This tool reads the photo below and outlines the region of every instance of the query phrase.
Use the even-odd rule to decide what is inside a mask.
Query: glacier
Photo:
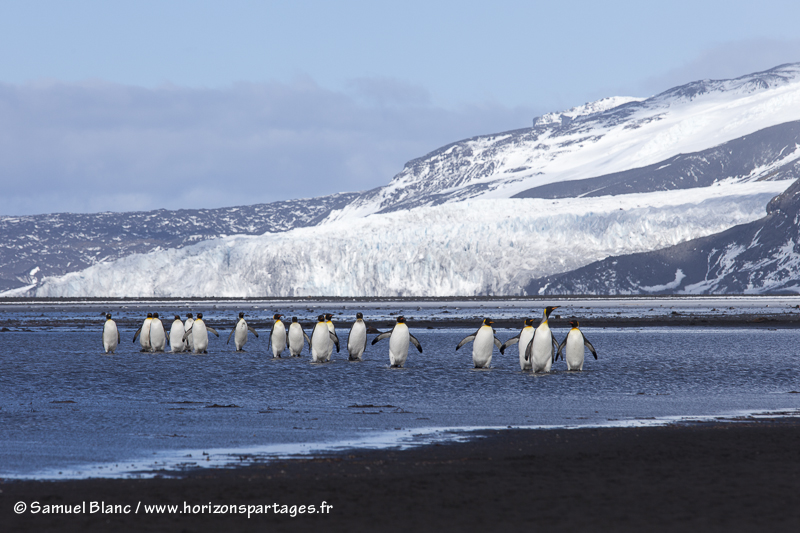
[[[182,297],[423,296],[521,295],[531,279],[575,269],[605,257],[663,248],[761,218],[768,201],[788,187],[788,181],[738,182],[731,180],[711,187],[603,197],[557,199],[479,199],[372,215],[364,218],[331,221],[317,226],[258,236],[236,236],[206,241],[187,247],[133,255],[62,276],[45,278],[37,285],[8,291],[2,296],[65,297]]]

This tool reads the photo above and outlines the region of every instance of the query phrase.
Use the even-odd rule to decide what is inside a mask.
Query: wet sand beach
[[[408,450],[356,451],[228,469],[200,469],[179,478],[49,481],[6,481],[0,484],[0,518],[4,531],[217,531],[225,529],[242,531],[800,531],[800,418],[771,418],[707,423],[686,423],[661,427],[554,430],[508,430],[485,432],[467,442],[433,445]],[[87,505],[98,500],[107,505],[131,505],[130,514],[30,514],[31,505]],[[220,511],[229,506],[271,506],[268,514],[212,514],[201,506]],[[144,505],[173,504],[182,512],[187,504],[198,514],[145,514]],[[289,515],[292,506],[314,505],[317,511],[324,500],[327,513]],[[19,515],[13,511],[16,502],[24,502],[29,510]],[[274,504],[287,513],[274,513]]]

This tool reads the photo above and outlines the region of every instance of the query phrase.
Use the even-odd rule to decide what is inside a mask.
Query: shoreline
[[[196,469],[179,478],[123,479],[92,479],[57,481],[4,480],[0,485],[0,517],[14,532],[69,529],[134,531],[142,529],[208,531],[229,527],[241,530],[305,531],[322,527],[334,531],[404,531],[411,527],[425,532],[440,529],[474,531],[495,528],[510,530],[528,526],[540,530],[676,531],[687,527],[707,531],[796,531],[800,523],[800,417],[767,417],[755,419],[689,422],[650,427],[554,429],[512,429],[476,431],[471,440],[431,444],[409,449],[351,450],[233,468]],[[107,504],[244,505],[320,505],[323,500],[334,507],[325,515],[254,514],[250,519],[238,514],[88,514],[70,515],[14,513],[12,507],[18,502],[68,505],[99,500]]]

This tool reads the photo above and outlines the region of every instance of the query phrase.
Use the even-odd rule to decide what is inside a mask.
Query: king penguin
[[[475,368],[488,368],[491,362],[493,351],[493,346],[502,347],[500,341],[495,337],[494,330],[492,326],[494,322],[491,318],[485,318],[481,327],[473,334],[469,335],[460,341],[456,347],[456,351],[468,342],[473,341],[473,362]]]
[[[228,337],[226,344],[230,343],[231,336],[234,336],[236,351],[243,351],[243,347],[247,340],[248,331],[252,332],[258,339],[258,334],[253,327],[248,326],[244,318],[244,312],[240,312],[237,322]]]
[[[198,354],[203,353],[207,353],[208,339],[208,331],[212,332],[218,337],[220,336],[215,329],[206,325],[202,319],[202,313],[198,313],[196,318],[193,322],[191,327],[185,333],[183,339],[185,340],[191,335],[193,339],[193,353]]]
[[[579,321],[570,321],[572,328],[563,342],[559,347],[555,359],[557,360],[566,346],[563,357],[567,364],[567,369],[571,371],[575,370],[580,371],[583,369],[584,359],[584,346],[589,349],[596,360],[597,354],[592,344],[585,337],[579,327]]]
[[[169,341],[171,348],[171,352],[174,353],[183,352],[187,350],[187,343],[183,339],[185,331],[184,325],[179,315],[174,315],[174,320],[171,326],[169,334]]]
[[[367,328],[363,318],[363,314],[359,311],[356,316],[356,320],[351,327],[348,337],[347,347],[348,349],[350,361],[361,361],[367,345]]]
[[[301,353],[303,349],[304,341],[308,342],[310,347],[311,342],[308,336],[304,331],[302,327],[299,323],[296,317],[292,317],[292,321],[288,330],[288,344],[291,357],[300,357]]]
[[[274,314],[273,316],[274,322],[270,334],[270,341],[269,343],[273,353],[273,358],[280,358],[283,351],[286,347],[287,341],[287,334],[286,327],[280,319],[283,315],[281,314]]]
[[[336,335],[330,331],[327,324],[325,315],[319,315],[318,320],[313,329],[309,344],[313,363],[329,362],[334,344],[339,352],[339,341]]]
[[[135,342],[138,336],[140,340],[141,350],[140,351],[144,352],[150,350],[150,333],[151,323],[153,319],[153,314],[148,312],[147,316],[142,325],[135,333],[133,338],[133,342]]]
[[[523,371],[531,369],[531,360],[525,358],[525,351],[527,347],[534,335],[535,329],[533,326],[533,319],[529,318],[526,318],[522,329],[518,335],[507,340],[500,348],[500,353],[504,355],[504,351],[507,347],[518,343],[519,351],[519,357],[520,367]]]
[[[420,343],[413,335],[411,335],[404,316],[399,316],[396,323],[391,331],[382,333],[375,338],[372,342],[373,345],[382,339],[389,338],[389,350],[390,366],[395,367],[402,368],[407,360],[408,354],[409,343],[413,343],[421,354],[423,350]]]
[[[150,352],[164,352],[166,347],[167,337],[167,332],[165,327],[160,320],[158,313],[154,313],[152,321],[150,325]]]
[[[194,319],[192,313],[187,313],[186,317],[187,317],[184,323],[184,331],[187,332],[191,329]],[[192,352],[194,347],[193,343],[193,339],[191,335],[185,340],[186,346],[186,350]]]
[[[120,334],[115,322],[112,318],[112,314],[106,314],[106,319],[104,323],[102,339],[103,339],[103,346],[106,353],[114,353],[120,341]]]
[[[548,325],[548,318],[552,311],[559,307],[547,307],[544,312],[542,321],[535,331],[533,337],[526,347],[525,354],[526,360],[531,360],[531,370],[534,372],[550,372],[553,360],[558,348],[559,344]]]

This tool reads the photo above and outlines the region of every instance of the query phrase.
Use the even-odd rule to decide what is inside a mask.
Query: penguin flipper
[[[190,326],[188,330],[186,330],[182,338],[183,341],[185,342],[189,336],[193,328]]]
[[[218,337],[219,337],[219,335],[217,331],[214,328],[207,326],[207,330],[213,333]]]
[[[534,337],[535,339],[535,332],[534,335],[531,340],[528,344],[525,350],[524,355],[524,359],[526,362],[531,360],[532,353],[533,339]]]
[[[336,347],[337,351],[338,354],[340,350],[340,348],[339,340],[335,333],[331,332],[329,332],[330,338],[334,343]]]
[[[234,333],[236,329],[236,327],[234,327],[231,331],[228,338],[226,342],[226,345],[229,344],[230,340]]]
[[[458,345],[456,346],[456,350],[457,350],[461,347],[467,343],[472,341],[476,338],[477,332],[476,333],[469,335],[460,341]]]
[[[377,343],[379,341],[390,337],[392,333],[391,331],[387,332],[384,332],[379,335],[374,339],[373,340],[371,344],[373,345]]]
[[[419,341],[413,335],[409,334],[410,341],[415,345],[420,353],[424,352]]]
[[[563,357],[561,354],[563,349],[566,345],[567,341],[566,337],[565,339],[559,346],[556,355],[555,360],[558,360],[560,355],[563,359]]]
[[[583,338],[584,342],[584,346],[588,348],[591,352],[596,360],[598,358],[597,354],[593,346],[588,340],[585,336]]]
[[[494,337],[494,342],[495,346],[499,349],[501,348],[502,344],[497,337]]]
[[[258,333],[256,331],[253,327],[249,326],[248,325],[248,330],[253,333],[256,337],[257,338],[259,337]]]
[[[117,330],[118,335],[117,342],[118,344],[121,343],[121,338],[119,330]]]
[[[518,343],[520,339],[520,334],[518,334],[518,335],[509,339],[501,346],[499,348],[501,354],[504,354],[504,351],[507,347]]]
[[[559,344],[551,330],[551,342],[553,347],[551,356],[553,363],[556,359],[556,355],[559,348]]]
[[[311,347],[311,340],[307,334],[303,330],[303,335],[305,339],[305,340],[308,344],[309,348],[310,351]]]
[[[141,333],[142,329],[141,327],[135,332],[132,343],[133,342],[135,343],[136,340],[140,333]]]

